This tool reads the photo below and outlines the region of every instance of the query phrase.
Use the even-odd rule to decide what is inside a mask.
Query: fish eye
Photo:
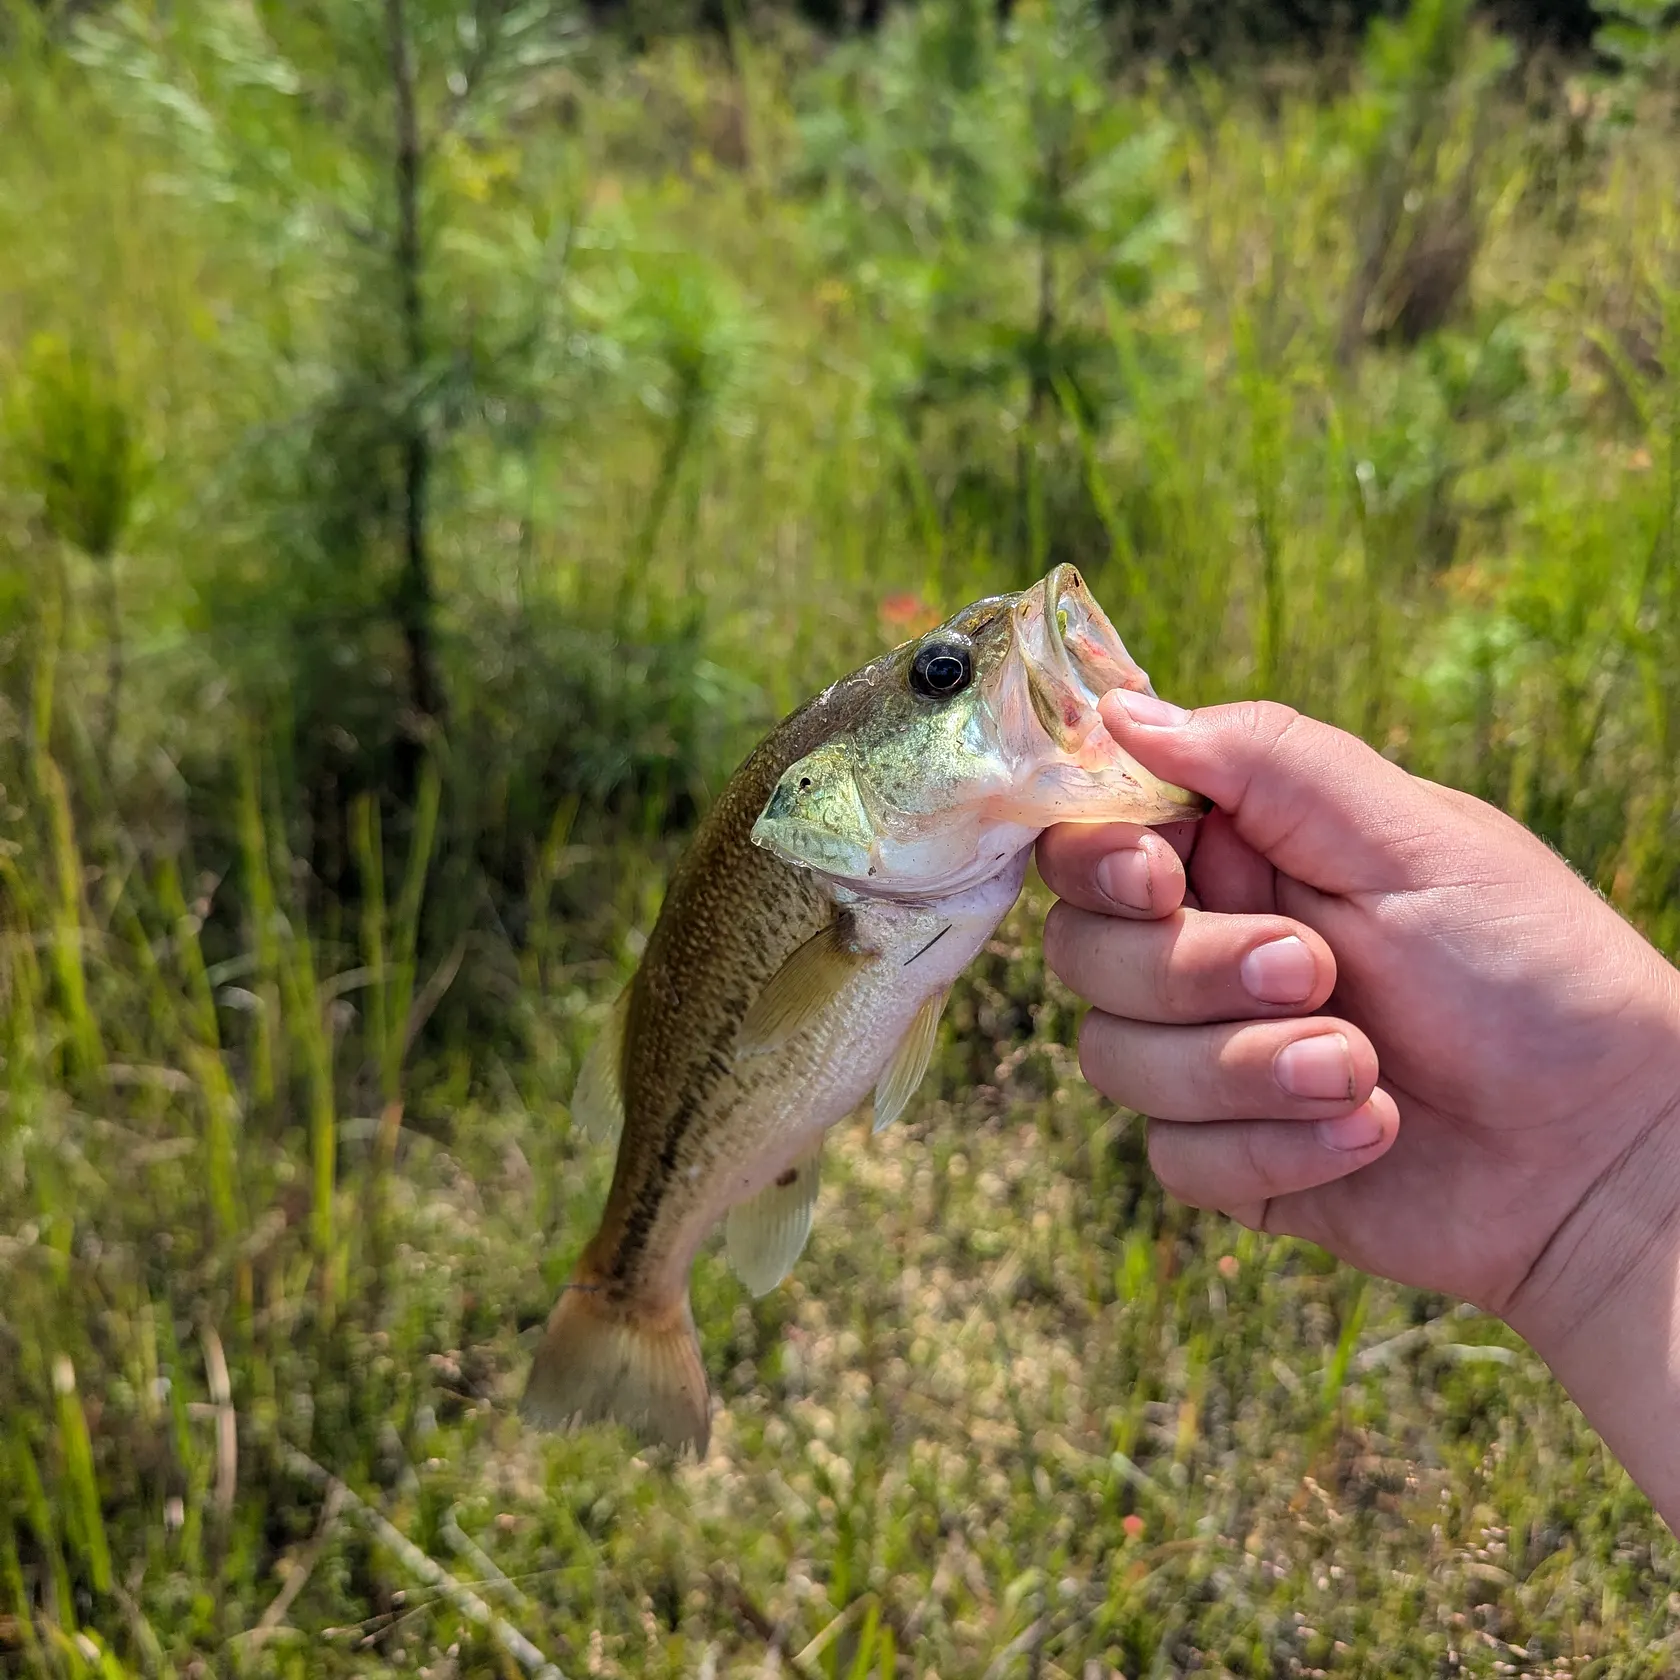
[[[919,694],[931,699],[945,699],[961,691],[971,681],[973,672],[971,651],[964,643],[942,640],[925,644],[915,655],[910,672],[911,687]]]

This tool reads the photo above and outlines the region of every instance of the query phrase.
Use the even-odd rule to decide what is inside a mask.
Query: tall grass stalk
[[[77,1390],[75,1369],[69,1358],[62,1354],[54,1357],[51,1379],[58,1402],[58,1447],[63,1476],[68,1490],[67,1526],[96,1591],[109,1594],[113,1585],[112,1565],[101,1506],[100,1495],[85,1414]]]
[[[1432,0],[1329,78],[1303,64],[1232,80],[1112,64],[1082,7],[928,0],[827,51],[732,13],[729,43],[666,35],[632,55],[549,7],[173,4],[0,9],[0,357],[7,425],[0,486],[0,1669],[43,1674],[478,1672],[500,1660],[266,1445],[305,1450],[443,1566],[506,1575],[508,1615],[565,1672],[757,1674],[798,1651],[835,1676],[1204,1673],[1667,1672],[1680,1556],[1535,1360],[1501,1329],[1165,1197],[1134,1119],[1108,1112],[1077,1076],[1078,1005],[1045,969],[1037,888],[957,986],[926,1086],[897,1128],[829,1142],[822,1217],[786,1286],[752,1301],[704,1244],[692,1296],[719,1415],[705,1462],[653,1475],[609,1432],[539,1439],[510,1416],[542,1319],[600,1212],[613,1161],[570,1123],[577,1063],[640,954],[685,838],[742,755],[782,712],[944,612],[1064,557],[1079,565],[1164,696],[1192,704],[1271,694],[1356,729],[1406,765],[1510,807],[1667,947],[1680,951],[1675,396],[1680,137],[1659,78],[1606,90],[1584,64],[1524,83],[1463,5]],[[406,89],[414,154],[392,156],[393,100]],[[54,386],[55,344],[99,352]]]
[[[85,961],[92,934],[84,910],[82,859],[77,844],[68,788],[59,767],[50,755],[43,753],[36,756],[34,771],[46,808],[55,891],[48,907],[53,969],[67,1035],[68,1071],[74,1076],[91,1076],[103,1061],[98,1028],[89,1001]]]
[[[200,941],[199,919],[188,911],[174,860],[167,860],[159,868],[154,894],[173,931],[173,950],[186,988],[182,1011],[188,1021],[183,1035],[189,1071],[203,1106],[207,1198],[216,1230],[225,1238],[234,1236],[240,1229],[236,1133],[241,1106],[223,1054],[216,1008]]]

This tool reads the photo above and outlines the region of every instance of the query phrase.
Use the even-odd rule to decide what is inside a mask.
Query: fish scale
[[[1055,820],[1165,821],[1198,813],[1199,801],[1152,778],[1107,738],[1094,709],[1101,688],[1149,685],[1071,567],[1059,567],[1031,592],[974,603],[940,627],[839,681],[782,722],[733,775],[676,869],[638,969],[580,1079],[573,1107],[590,1126],[620,1135],[614,1173],[600,1222],[552,1313],[525,1392],[525,1415],[549,1426],[615,1419],[649,1442],[705,1449],[710,1400],[689,1304],[689,1271],[701,1242],[725,1218],[731,1261],[756,1291],[774,1286],[793,1263],[809,1229],[822,1137],[876,1089],[879,1125],[900,1109],[924,1070],[945,995],[1017,899],[1035,836]]]

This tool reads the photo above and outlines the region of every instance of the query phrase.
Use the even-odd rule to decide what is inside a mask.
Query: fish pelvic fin
[[[726,1221],[726,1249],[733,1271],[754,1296],[762,1296],[774,1290],[792,1270],[809,1237],[814,1206],[820,1186],[820,1157],[824,1139],[820,1135],[811,1147],[777,1179],[751,1198],[731,1208]]]
[[[562,1430],[603,1422],[617,1422],[646,1444],[693,1450],[703,1457],[709,1440],[710,1411],[708,1386],[688,1297],[663,1312],[609,1296],[581,1274],[562,1289],[537,1352],[521,1404],[522,1416],[537,1427]]]
[[[872,1131],[877,1134],[893,1123],[905,1109],[926,1074],[937,1039],[938,1026],[951,988],[945,986],[933,994],[923,1003],[901,1043],[879,1078],[875,1092]]]

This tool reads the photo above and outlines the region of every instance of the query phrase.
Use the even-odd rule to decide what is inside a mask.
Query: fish
[[[824,689],[771,731],[729,779],[676,866],[638,966],[581,1065],[572,1100],[573,1123],[617,1152],[603,1214],[548,1319],[524,1389],[521,1412],[537,1428],[616,1422],[646,1446],[706,1453],[712,1408],[690,1298],[690,1266],[720,1222],[728,1261],[750,1293],[766,1295],[792,1271],[810,1233],[825,1135],[869,1099],[877,1134],[901,1115],[926,1073],[949,990],[1019,897],[1037,836],[1057,822],[1168,823],[1201,816],[1207,802],[1150,774],[1110,737],[1096,706],[1113,689],[1155,692],[1075,568],[1062,563],[1029,589],[979,600]]]

